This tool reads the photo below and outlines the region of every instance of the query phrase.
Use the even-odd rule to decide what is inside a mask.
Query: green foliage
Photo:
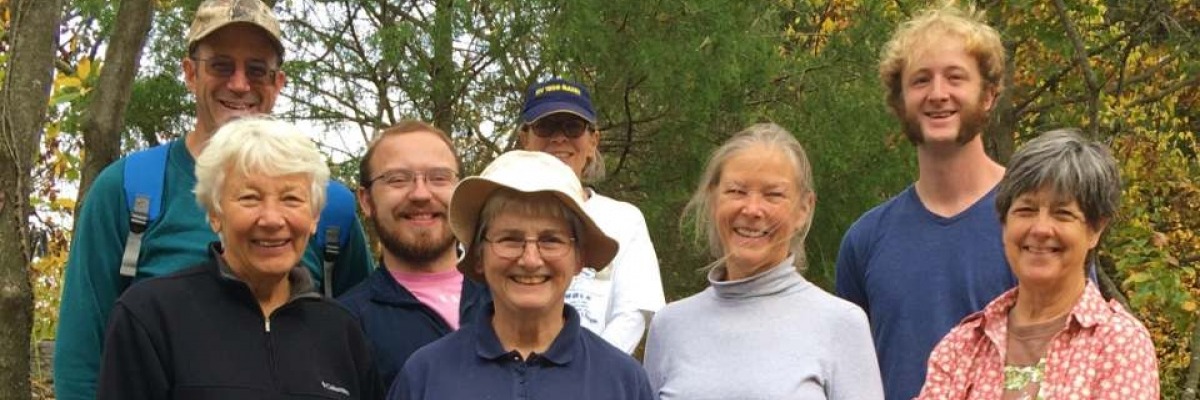
[[[1200,175],[1195,152],[1195,108],[1184,104],[1195,104],[1200,97],[1196,80],[1183,71],[1194,71],[1200,61],[1195,56],[1196,9],[1169,2],[1072,2],[1064,14],[1079,33],[1088,55],[1088,68],[1097,76],[1099,88],[1089,87],[1072,56],[1076,51],[1063,32],[1062,12],[1049,3],[1036,3],[1017,10],[1001,7],[1006,39],[1016,44],[1013,96],[1019,106],[1019,138],[1026,138],[1055,127],[1072,126],[1095,129],[1099,138],[1108,141],[1121,166],[1124,189],[1120,218],[1111,225],[1101,254],[1114,261],[1109,271],[1130,303],[1132,311],[1148,327],[1158,351],[1163,398],[1177,398],[1188,363],[1189,342],[1197,320],[1197,301],[1200,290],[1193,261],[1200,252],[1200,207],[1197,179]]]
[[[191,128],[188,119],[194,117],[194,100],[183,83],[175,74],[161,73],[151,76],[135,79],[130,102],[126,112],[125,122],[127,139],[125,149],[131,150],[156,144],[163,140],[168,140],[182,137]]]
[[[651,2],[631,0],[583,1],[532,0],[388,2],[352,0],[277,1],[288,48],[284,69],[290,80],[276,113],[365,141],[378,128],[408,118],[439,121],[453,135],[469,175],[515,144],[512,138],[524,88],[534,80],[560,75],[590,85],[599,114],[609,178],[597,184],[597,191],[635,204],[644,212],[660,261],[669,301],[693,294],[707,286],[702,270],[713,258],[680,228],[680,212],[694,190],[707,155],[729,136],[754,122],[773,121],[790,130],[805,145],[812,160],[818,197],[814,226],[808,239],[809,279],[830,290],[840,238],[859,215],[910,185],[916,175],[915,153],[884,106],[876,69],[879,49],[895,27],[920,5],[906,2],[835,0],[777,0],[738,4],[712,0]],[[1187,364],[1187,348],[1200,294],[1196,263],[1200,253],[1200,169],[1194,132],[1200,131],[1200,94],[1195,77],[1200,69],[1200,12],[1186,0],[1145,1],[1070,1],[1065,19],[1081,32],[1089,66],[1101,82],[1098,93],[1088,86],[1071,56],[1077,50],[1064,30],[1064,20],[1051,2],[1018,0],[989,3],[988,17],[1005,38],[1012,59],[1013,132],[1000,132],[1020,142],[1050,128],[1095,124],[1121,161],[1126,187],[1121,219],[1111,226],[1102,255],[1113,260],[1111,272],[1158,345],[1165,398],[1174,398]],[[117,3],[98,0],[74,0],[64,24],[59,72],[35,201],[46,216],[57,206],[56,186],[77,181],[80,145],[77,122],[91,81],[102,64],[98,53],[112,25]],[[198,0],[161,1],[126,120],[125,150],[182,134],[192,125],[193,101],[179,78],[186,32]],[[38,336],[52,331],[58,275],[68,239],[62,227],[54,227],[63,237],[38,267]],[[334,165],[335,175],[353,181],[359,150],[324,142],[321,148],[346,160]],[[80,68],[85,59],[96,67]],[[1088,115],[1094,103],[1099,115]]]
[[[865,5],[845,11],[845,30],[826,33],[824,42],[810,40],[824,29],[815,20],[810,26],[792,25],[806,43],[823,45],[815,55],[812,49],[794,48],[797,61],[783,90],[792,102],[770,118],[791,129],[805,146],[813,165],[818,198],[813,228],[807,241],[809,261],[808,279],[832,292],[835,262],[843,234],[862,213],[899,192],[912,181],[915,169],[913,150],[899,130],[899,126],[884,107],[883,90],[876,77],[878,48],[863,43],[883,43],[897,21],[889,21],[878,6]]]
[[[693,245],[679,227],[679,214],[690,195],[709,151],[726,138],[763,115],[767,109],[779,104],[770,99],[757,106],[753,104],[789,61],[776,55],[779,35],[772,10],[732,7],[716,1],[670,2],[611,1],[607,2],[572,2],[546,18],[549,41],[545,42],[542,60],[548,69],[544,76],[566,76],[591,85],[604,131],[601,147],[607,154],[610,178],[597,186],[599,191],[637,204],[646,216],[660,260],[664,284],[671,300],[698,292],[706,284],[700,268],[712,261],[706,250]]]

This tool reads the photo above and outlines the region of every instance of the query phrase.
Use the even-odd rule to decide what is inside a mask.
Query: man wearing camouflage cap
[[[172,273],[207,260],[207,244],[217,239],[193,196],[195,159],[216,130],[224,124],[240,116],[270,113],[287,79],[281,68],[284,53],[279,24],[269,7],[258,0],[206,0],[199,6],[187,37],[188,55],[181,61],[186,85],[196,98],[195,127],[182,139],[165,144],[165,161],[160,161],[162,183],[156,220],[137,227],[131,218],[127,180],[145,179],[138,171],[125,169],[131,157],[123,158],[106,167],[93,184],[80,212],[67,264],[54,361],[55,392],[58,399],[94,399],[106,321],[117,298],[132,282]],[[373,267],[360,223],[353,218],[337,255],[329,283],[334,296],[361,282]],[[313,244],[321,234],[314,234],[302,261],[319,283],[323,275],[321,247]],[[332,198],[339,191],[353,198],[346,187],[332,183],[328,189]],[[126,246],[133,241],[141,246]]]

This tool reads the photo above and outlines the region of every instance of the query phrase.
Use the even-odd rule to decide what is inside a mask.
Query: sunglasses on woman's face
[[[530,128],[535,135],[541,138],[551,138],[556,134],[561,132],[566,137],[572,139],[579,138],[590,129],[590,124],[582,119],[574,118],[555,119],[543,118],[530,126]]]

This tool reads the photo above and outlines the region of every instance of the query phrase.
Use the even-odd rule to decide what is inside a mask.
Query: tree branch
[[[1120,290],[1118,286],[1107,273],[1108,270],[1115,270],[1115,266],[1113,260],[1108,257],[1096,257],[1100,261],[1096,267],[1096,272],[1102,292],[1111,299],[1115,299],[1131,313],[1136,312],[1130,305],[1128,300]]]
[[[104,68],[100,72],[97,84],[81,124],[84,141],[84,165],[79,191],[81,195],[77,204],[76,212],[82,207],[83,201],[92,182],[105,167],[120,156],[121,135],[127,106],[131,99],[133,82],[139,67],[139,63],[155,11],[154,4],[149,0],[125,0],[120,3],[117,16],[121,23],[116,25],[113,35],[107,45]]]
[[[1074,60],[1083,72],[1086,84],[1091,93],[1088,100],[1089,110],[1089,137],[1098,138],[1099,126],[1099,99],[1102,88],[1095,74],[1088,61],[1088,53],[1085,45],[1074,25],[1069,18],[1068,12],[1063,0],[1054,0],[1055,7],[1074,48]]]
[[[1029,107],[1033,103],[1043,94],[1052,89],[1071,71],[1075,68],[1074,64],[1064,67],[1045,80],[1043,84],[1031,92],[1027,98],[1014,108],[1016,115],[1020,116],[1030,111]],[[1123,33],[1110,41],[1088,52],[1088,57],[1096,56],[1107,51],[1132,35],[1132,30]],[[1144,28],[1139,27],[1139,30]]]
[[[1135,107],[1157,102],[1177,91],[1190,87],[1200,85],[1200,75],[1196,75],[1190,79],[1179,81],[1153,94],[1141,98],[1130,104],[1130,107]]]
[[[470,134],[480,140],[477,142],[482,144],[495,154],[499,154],[504,151],[499,147],[491,140],[485,137],[482,132],[474,127],[470,127],[469,130]]]
[[[1200,254],[1195,254],[1179,258],[1179,265],[1182,266],[1188,265],[1194,263],[1200,262]]]

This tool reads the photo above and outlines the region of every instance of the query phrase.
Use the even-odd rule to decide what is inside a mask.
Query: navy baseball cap
[[[521,116],[523,124],[530,124],[547,115],[563,112],[576,115],[593,124],[597,121],[588,90],[582,85],[576,82],[557,78],[532,84],[527,90]]]

